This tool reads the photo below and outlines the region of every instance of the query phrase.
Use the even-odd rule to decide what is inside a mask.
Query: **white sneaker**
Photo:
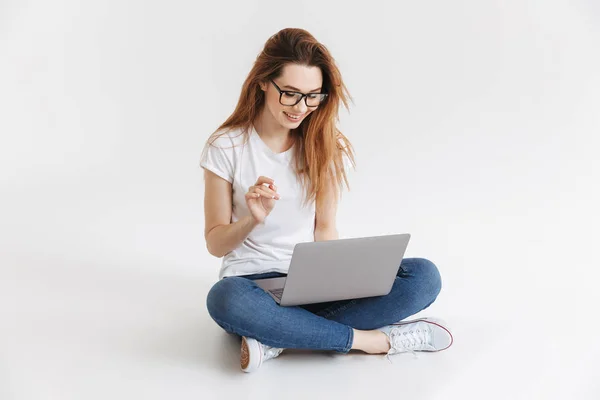
[[[252,338],[246,337],[242,337],[241,352],[240,364],[241,368],[245,372],[253,372],[261,366],[263,362],[276,357],[284,350],[282,349],[267,346]]]
[[[410,352],[416,355],[415,351],[437,352],[447,349],[453,342],[453,337],[450,331],[442,320],[431,318],[422,318],[414,320],[398,322],[378,329],[383,332],[388,336],[390,343],[390,349],[387,354],[387,356],[405,352]]]

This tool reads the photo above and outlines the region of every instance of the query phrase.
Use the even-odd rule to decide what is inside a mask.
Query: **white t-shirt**
[[[282,153],[277,154],[271,150],[252,127],[248,141],[241,130],[233,130],[217,138],[205,151],[200,165],[232,183],[233,193],[232,215],[231,222],[235,222],[247,215],[251,215],[246,203],[245,196],[250,186],[254,185],[260,175],[272,178],[281,198],[277,200],[274,208],[262,224],[257,225],[246,239],[236,248],[223,257],[219,277],[272,272],[287,273],[294,247],[297,243],[314,241],[315,207],[314,201],[303,207],[304,192],[302,186],[293,169],[293,147]]]

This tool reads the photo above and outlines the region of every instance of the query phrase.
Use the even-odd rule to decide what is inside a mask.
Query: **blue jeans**
[[[279,348],[287,348],[321,350],[331,350],[343,353],[349,352],[353,342],[353,328],[361,330],[371,330],[400,321],[426,308],[435,301],[441,289],[441,278],[437,267],[431,261],[421,258],[404,258],[401,263],[391,293],[381,296],[289,307],[279,306],[272,297],[255,283],[254,279],[285,276],[279,273],[270,273],[222,278],[212,287],[207,296],[207,304],[208,312],[215,322],[227,332],[253,338],[266,345]]]

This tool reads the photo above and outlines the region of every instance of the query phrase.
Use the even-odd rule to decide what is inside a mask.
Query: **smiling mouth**
[[[300,120],[302,117],[302,115],[300,115],[290,114],[284,111],[284,114],[287,116],[291,119],[296,120]]]

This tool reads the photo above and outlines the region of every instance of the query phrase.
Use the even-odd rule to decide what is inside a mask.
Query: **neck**
[[[290,129],[284,127],[275,120],[272,115],[265,106],[262,111],[253,123],[257,132],[262,139],[276,145],[283,145],[289,142],[290,135]]]

